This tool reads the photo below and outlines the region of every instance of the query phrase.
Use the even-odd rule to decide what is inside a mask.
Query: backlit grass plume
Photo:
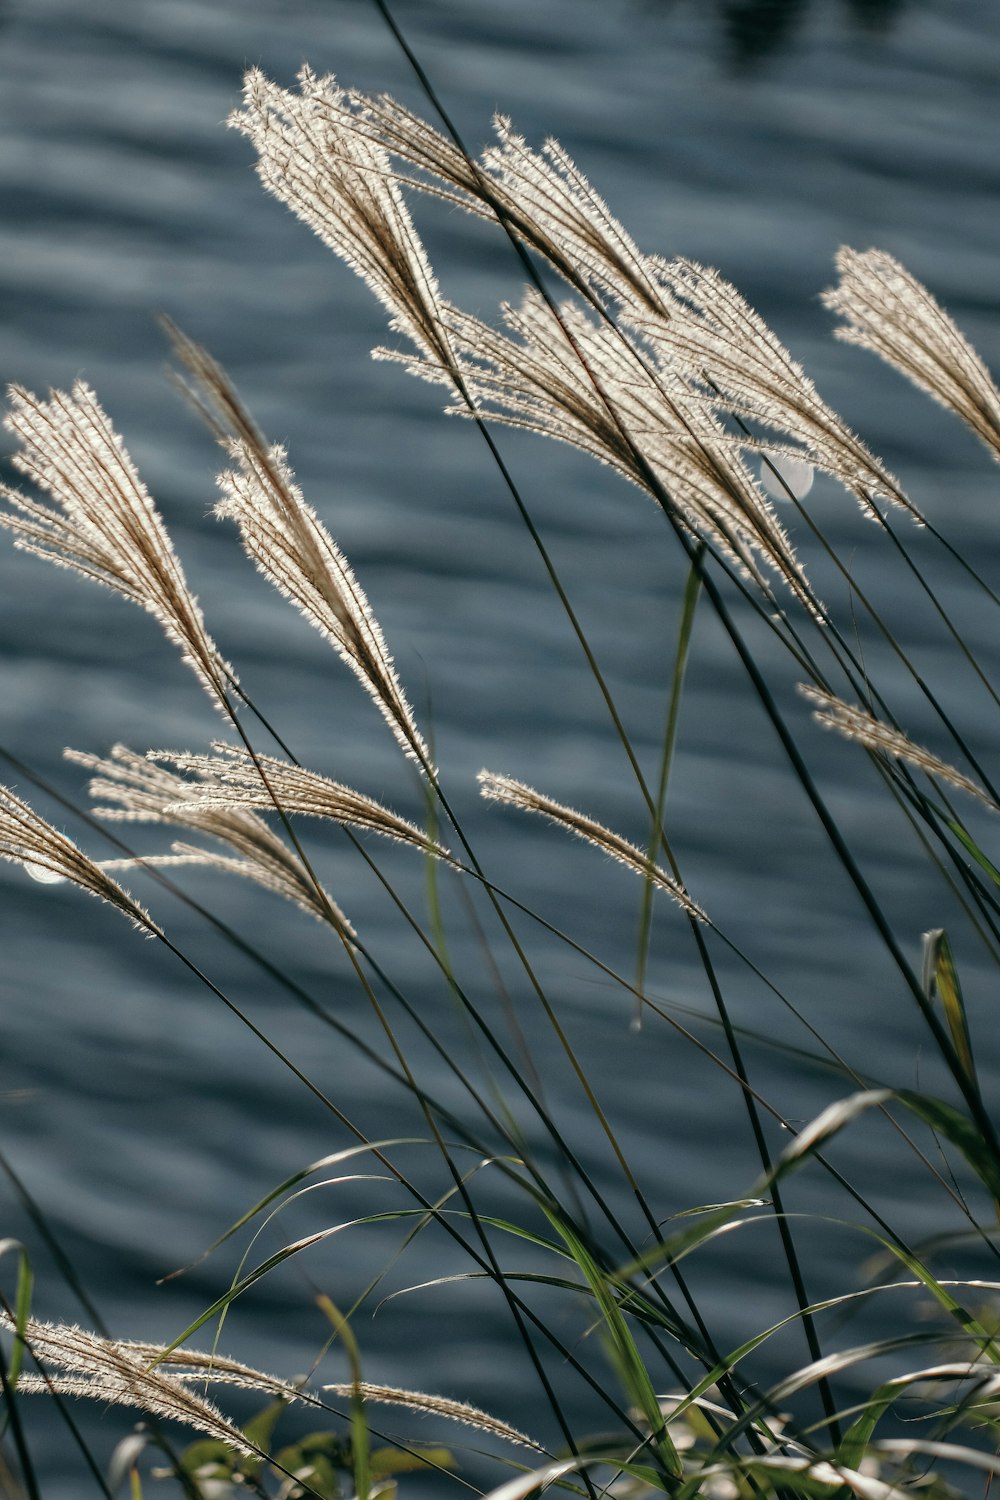
[[[143,1412],[192,1426],[204,1435],[222,1441],[240,1454],[251,1456],[258,1452],[236,1425],[229,1421],[215,1405],[152,1363],[157,1347],[100,1337],[74,1325],[45,1322],[28,1317],[22,1331],[25,1344],[43,1373],[21,1378],[20,1389],[92,1397],[104,1403],[134,1407]],[[0,1327],[12,1330],[14,1322],[0,1310]]]
[[[228,447],[236,466],[219,475],[222,496],[215,513],[236,523],[245,550],[262,574],[329,640],[375,701],[405,754],[425,769],[430,769],[430,755],[398,680],[382,631],[348,562],[313,509],[306,504],[280,447],[264,448],[235,438]]]
[[[799,691],[815,708],[814,717],[818,723],[871,750],[905,762],[974,797],[997,812],[996,803],[979,784],[864,709],[847,703],[831,694],[811,686],[800,685]]]
[[[836,337],[878,354],[969,425],[1000,462],[1000,394],[984,362],[930,292],[904,266],[884,251],[872,249],[862,253],[843,246],[835,258],[841,281],[822,295],[826,306],[845,320],[835,331]]]
[[[589,817],[538,792],[524,783],[507,776],[483,770],[478,775],[481,794],[488,800],[496,801],[544,816],[597,847],[644,878],[648,879],[665,891],[690,915],[700,921],[707,921],[705,914],[677,881],[634,845]]]
[[[159,934],[159,929],[144,909],[100,866],[83,853],[72,840],[56,829],[9,789],[0,786],[0,857],[56,879],[64,879],[115,907],[130,919],[136,927],[150,934]]]
[[[146,855],[139,861],[128,859],[102,861],[102,869],[128,868],[140,863],[159,868],[184,865],[203,865],[248,879],[283,897],[323,922],[332,919],[345,934],[353,935],[353,928],[340,908],[326,892],[320,891],[299,857],[253,810],[207,804],[202,800],[212,785],[210,770],[201,767],[193,780],[183,777],[118,744],[104,758],[69,748],[65,757],[95,773],[90,783],[90,795],[100,801],[93,814],[107,821],[174,825],[204,834],[226,847],[227,852],[184,842],[175,842],[169,855]]]
[[[202,778],[201,789],[190,788],[181,802],[164,806],[164,813],[197,814],[199,810],[224,812],[248,808],[271,812],[276,802],[285,812],[328,819],[343,825],[372,831],[450,862],[450,853],[418,827],[371,798],[325,776],[264,753],[253,757],[243,748],[214,741],[214,754],[206,756],[180,752],[149,752],[151,758]],[[261,768],[266,776],[267,785],[262,781]]]
[[[226,685],[235,679],[207,633],[198,604],[191,593],[161,517],[111,423],[88,386],[79,380],[69,393],[54,390],[46,402],[18,386],[10,389],[10,410],[4,424],[23,444],[13,456],[13,464],[51,496],[53,504],[31,500],[9,486],[0,485],[0,496],[14,509],[0,512],[0,524],[14,532],[15,545],[112,588],[154,616],[215,701],[224,707]]]

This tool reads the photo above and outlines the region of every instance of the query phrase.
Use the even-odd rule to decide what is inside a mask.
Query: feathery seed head
[[[678,882],[634,845],[589,817],[540,793],[523,782],[484,769],[477,774],[481,793],[487,800],[495,800],[526,811],[540,814],[600,848],[611,857],[668,892],[688,915],[700,921],[708,921],[705,913],[689,896]]]
[[[270,755],[258,754],[253,758],[245,748],[214,742],[212,756],[172,755],[171,762],[202,779],[202,791],[192,787],[183,803],[166,805],[164,812],[235,811],[246,807],[268,812],[278,804],[284,812],[326,818],[338,823],[372,831],[453,863],[448,850],[428,837],[422,830],[365,795],[326,777]]]
[[[22,445],[12,462],[54,501],[54,505],[31,500],[8,486],[0,485],[0,495],[14,510],[0,513],[0,524],[14,532],[15,545],[110,587],[154,615],[218,706],[224,706],[226,680],[235,680],[205,629],[200,609],[191,593],[161,517],[112,425],[88,385],[78,380],[70,393],[51,391],[47,403],[20,387],[12,387],[5,426],[19,438]]]
[[[97,864],[86,856],[73,841],[56,829],[9,789],[0,786],[0,857],[15,863],[65,879],[114,906],[130,919],[136,927],[152,936],[161,931],[143,908]]]
[[[865,710],[845,702],[834,695],[812,686],[800,683],[798,692],[816,707],[813,716],[819,724],[861,744],[870,751],[904,761],[975,797],[994,811],[1000,810],[992,798],[977,783]]]
[[[67,749],[66,758],[96,773],[90,783],[90,795],[105,801],[93,811],[104,820],[169,824],[202,833],[228,847],[228,854],[189,843],[174,843],[171,854],[146,856],[140,863],[159,868],[187,865],[203,865],[246,878],[287,899],[321,921],[331,921],[348,937],[355,933],[344,913],[326,892],[320,892],[299,858],[258,815],[247,809],[209,805],[200,800],[214,789],[210,770],[200,763],[212,758],[162,752],[144,758],[122,745],[115,745],[107,758]],[[102,870],[135,867],[136,861],[130,859],[102,861]],[[166,761],[191,770],[195,779],[189,779],[153,761]]]
[[[1000,462],[1000,393],[981,359],[928,290],[888,253],[873,249],[860,253],[842,246],[835,259],[841,282],[823,294],[823,304],[846,320],[834,331],[837,337],[878,354],[969,425]]]

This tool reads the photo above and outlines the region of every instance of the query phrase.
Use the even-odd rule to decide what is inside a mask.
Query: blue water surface
[[[211,519],[219,450],[164,378],[163,311],[218,357],[353,564],[384,630],[466,830],[495,881],[631,977],[641,890],[634,878],[556,830],[480,802],[474,775],[483,766],[523,778],[644,844],[648,830],[634,780],[544,569],[475,428],[441,415],[441,393],[368,356],[386,334],[376,301],[256,180],[249,143],[224,125],[250,63],[289,85],[301,64],[428,110],[414,75],[371,0],[11,0],[0,17],[0,370],[36,392],[83,377],[94,387],[162,510],[215,639],[302,761],[422,818],[420,791],[376,711],[325,643],[253,573],[230,528]],[[996,468],[971,435],[869,356],[837,344],[819,298],[841,244],[889,250],[932,289],[989,363],[1000,364],[1000,133],[996,100],[1000,14],[987,0],[914,0],[873,31],[847,5],[804,8],[780,50],[735,67],[720,14],[706,6],[624,0],[399,0],[396,16],[471,148],[486,144],[498,109],[534,144],[556,135],[643,248],[716,265],[741,289],[931,518],[996,587],[1000,574]],[[238,1260],[230,1246],[182,1279],[160,1285],[282,1179],[353,1138],[235,1016],[166,951],[69,886],[43,887],[3,864],[0,1146],[116,1336],[171,1339],[227,1287]],[[914,1007],[792,776],[725,634],[703,606],[694,640],[669,803],[669,827],[688,886],[718,924],[861,1073],[901,1086],[940,1083]],[[85,780],[61,749],[206,748],[221,722],[149,617],[0,541],[0,745],[81,804]],[[518,930],[658,1218],[747,1191],[759,1170],[737,1086],[662,1020],[631,1031],[632,1001],[606,977],[519,917]],[[602,665],[647,776],[655,777],[686,563],[656,507],[616,477],[566,448],[503,432],[500,444]],[[500,1296],[483,1279],[413,1291],[355,1322],[369,1378],[460,1396],[561,1441]],[[861,755],[820,732],[793,691],[799,673],[763,623],[734,598],[734,610],[912,962],[925,929],[957,923],[956,910]],[[184,952],[372,1139],[428,1135],[413,1101],[182,906],[138,876],[131,884]],[[313,1301],[317,1288],[346,1308],[393,1255],[403,1230],[388,1222],[341,1232],[260,1284],[229,1315],[222,1346],[286,1377],[307,1370],[329,1330]],[[807,504],[987,762],[995,741],[991,704],[898,560],[833,482],[818,480]],[[319,871],[383,967],[452,1057],[481,1082],[488,1068],[445,983],[379,884],[341,838],[307,828]],[[341,950],[320,927],[257,889],[202,872],[184,884],[387,1059],[392,1051]],[[815,1049],[807,1031],[717,942],[712,949],[734,1018],[763,1038],[747,1042],[754,1084],[792,1122],[806,1120],[851,1085],[768,1041]],[[639,1242],[650,1234],[547,1022],[494,924],[486,932],[562,1131]],[[692,1281],[725,1348],[793,1310],[773,1230],[762,1226],[692,1266]],[[483,317],[519,294],[523,273],[502,238],[455,211],[415,205],[444,292]],[[926,1175],[881,1126],[846,1134],[837,1164],[880,1188],[886,1211],[913,1236],[962,1222],[924,1203]],[[649,989],[721,1052],[709,990],[684,922],[665,900],[657,908]],[[413,1202],[391,1181],[330,1185],[295,1204],[265,1233],[254,1259],[301,1234]],[[929,568],[986,671],[997,668],[995,617],[959,571],[902,519],[899,532]],[[5,1179],[4,1223],[32,1247],[39,1315],[92,1322],[63,1279],[37,1222]],[[498,987],[458,894],[444,885],[450,960],[484,1014],[507,1036]],[[955,934],[986,1091],[1000,1067],[986,957],[966,927]],[[867,621],[858,621],[862,651],[913,737],[943,744],[930,709]],[[812,1297],[853,1287],[863,1250],[848,1230],[801,1228]],[[83,1494],[76,1448],[49,1407],[27,1413],[47,1500]],[[481,1123],[452,1072],[375,982],[424,1087],[477,1130]],[[440,1232],[428,1231],[387,1274],[386,1292],[470,1269]],[[791,512],[786,523],[817,586],[850,631],[850,591]],[[411,850],[368,846],[398,893],[425,921],[425,872]],[[108,846],[10,764],[3,779],[100,857]],[[608,1421],[594,1397],[557,1358],[551,1374],[578,1428]],[[610,1383],[575,1302],[554,1295],[538,1303]],[[803,1174],[791,1205],[856,1219],[859,1210],[817,1174]],[[432,1198],[450,1181],[429,1147],[393,1153]],[[102,1463],[132,1417],[77,1409]],[[508,1081],[506,1101],[538,1152],[546,1142],[524,1096]],[[805,1356],[794,1338],[759,1360],[764,1377]],[[478,1180],[493,1212],[522,1211],[487,1171]],[[541,1258],[505,1243],[508,1265],[540,1270]],[[128,831],[135,848],[165,847],[142,828]]]

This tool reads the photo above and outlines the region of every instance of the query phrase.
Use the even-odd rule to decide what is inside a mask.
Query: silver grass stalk
[[[700,921],[707,921],[706,915],[674,878],[646,856],[639,848],[589,817],[540,793],[523,782],[484,769],[478,773],[481,794],[486,798],[544,816],[599,848],[643,878],[650,880],[663,889],[691,916]]]
[[[467,416],[466,393],[475,404],[475,413],[570,444],[612,467],[648,493],[656,493],[649,474],[667,490],[682,520],[696,535],[708,537],[742,571],[767,590],[759,561],[775,572],[813,614],[819,609],[792,547],[767,498],[740,457],[738,446],[723,430],[707,404],[669,370],[653,371],[612,328],[588,318],[574,304],[561,307],[558,321],[542,298],[529,291],[518,309],[503,306],[502,315],[511,336],[455,309],[447,309],[452,344],[463,379],[463,398],[448,410]],[[376,355],[402,363],[410,372],[437,384],[453,385],[452,370],[395,351],[377,350]],[[612,409],[603,397],[612,394]]]
[[[265,452],[239,439],[231,441],[228,449],[237,466],[218,477],[222,496],[216,507],[216,516],[232,519],[238,527],[244,549],[260,571],[329,640],[372,697],[406,755],[425,770],[431,769],[429,753],[398,679],[380,627],[344,555],[294,483],[283,449],[275,446]]]
[[[356,93],[351,99],[358,116],[392,154],[448,183],[463,206],[480,213],[501,212],[512,230],[547,258],[567,281],[602,306],[607,297],[622,324],[638,333],[659,363],[680,372],[696,391],[705,391],[724,414],[751,417],[788,434],[795,454],[807,453],[811,461],[844,483],[868,509],[871,494],[883,494],[916,514],[896,480],[819,397],[813,385],[763,321],[723,278],[690,262],[644,255],[560,144],[549,138],[540,151],[533,151],[502,116],[494,121],[500,145],[487,148],[476,171],[429,127],[385,97],[372,101]],[[419,188],[423,180],[406,178]]]
[[[386,288],[393,258],[386,233],[372,234],[369,199],[359,193],[347,167],[358,152],[366,162],[379,151],[378,180],[398,175],[389,154],[406,155],[423,170],[441,174],[469,205],[478,197],[516,219],[517,232],[548,254],[579,291],[597,286],[645,307],[658,293],[642,256],[556,142],[547,143],[548,159],[535,157],[500,121],[501,144],[476,169],[429,128],[388,100],[367,101],[305,71],[298,92],[280,90],[254,73],[248,77],[246,105],[233,122],[252,138],[260,156],[259,169],[265,182],[372,286],[391,313],[392,327],[409,336],[416,353],[389,352],[415,373],[459,391],[458,410],[486,415],[576,444],[649,489],[651,470],[696,535],[706,535],[741,570],[767,589],[754,554],[777,572],[815,615],[820,612],[768,501],[713,414],[704,394],[666,368],[657,368],[617,331],[562,310],[560,323],[538,299],[504,318],[518,337],[508,340],[440,298],[427,270],[420,284],[424,300],[400,309]],[[384,262],[381,276],[372,272],[372,258]]]
[[[327,1384],[321,1388],[344,1398],[359,1394],[366,1401],[380,1404],[397,1405],[429,1414],[438,1415],[505,1439],[514,1444],[540,1452],[545,1452],[539,1444],[509,1424],[468,1403],[436,1395],[361,1381],[356,1384]]]
[[[30,1391],[65,1389],[71,1395],[89,1395],[105,1402],[133,1406],[151,1414],[180,1421],[213,1438],[220,1439],[245,1456],[254,1456],[257,1451],[215,1405],[189,1390],[184,1383],[151,1366],[145,1347],[103,1338],[72,1325],[51,1323],[28,1317],[23,1332],[24,1343],[44,1371],[68,1372],[37,1381],[26,1375],[23,1389]],[[13,1332],[14,1324],[7,1314],[0,1313],[0,1325]]]
[[[357,130],[346,94],[331,77],[318,78],[307,66],[300,71],[298,93],[283,90],[254,68],[245,75],[243,108],[230,115],[229,124],[248,136],[258,152],[258,173],[265,187],[293,210],[328,246],[362,276],[389,313],[392,327],[432,358],[447,357],[438,310],[437,284],[383,148],[367,132]]]
[[[14,509],[0,513],[0,524],[13,531],[16,546],[112,588],[154,616],[218,706],[225,708],[225,684],[236,680],[207,633],[197,601],[191,593],[161,517],[111,423],[87,384],[77,381],[70,392],[52,391],[47,402],[20,387],[12,387],[5,426],[19,438],[23,447],[13,455],[13,463],[53,500],[54,505],[32,500],[10,487],[0,484],[0,496]]]
[[[861,253],[843,246],[835,257],[840,283],[823,294],[824,304],[846,321],[834,331],[837,337],[878,354],[970,426],[996,458],[1000,461],[1000,394],[985,365],[952,320],[927,289],[888,253],[873,249]]]
[[[701,388],[721,413],[743,417],[785,434],[791,446],[784,450],[823,469],[855,495],[869,514],[873,495],[887,498],[921,519],[897,481],[818,394],[813,383],[761,317],[720,273],[682,258],[668,262],[650,258],[650,271],[667,299],[668,316],[638,315],[634,324],[661,358],[681,371],[694,388]]]
[[[202,1431],[234,1444],[243,1438],[211,1404],[189,1394],[191,1382],[238,1387],[281,1398],[291,1403],[322,1404],[316,1396],[299,1386],[217,1353],[205,1353],[182,1346],[172,1349],[154,1343],[103,1339],[72,1326],[44,1323],[29,1318],[24,1334],[28,1346],[46,1369],[46,1375],[22,1374],[17,1389],[26,1394],[56,1393],[122,1402],[165,1416],[204,1423]],[[545,1450],[517,1428],[468,1403],[432,1394],[366,1382],[325,1385],[322,1389],[345,1399],[360,1394],[365,1401],[402,1407],[456,1421],[539,1453]],[[12,1332],[15,1326],[7,1314],[0,1312],[0,1326]],[[64,1369],[70,1374],[48,1373]]]
[[[289,900],[320,921],[331,921],[348,936],[356,935],[345,914],[326,892],[320,892],[298,857],[252,810],[208,808],[197,802],[208,786],[207,774],[192,782],[118,744],[106,758],[67,748],[65,757],[95,773],[89,785],[90,796],[104,802],[94,807],[94,815],[105,820],[174,825],[202,833],[226,846],[230,852],[224,855],[211,848],[175,842],[171,854],[102,862],[102,870],[150,865],[158,869],[184,865],[202,865],[245,878]]]
[[[292,764],[277,757],[259,753],[254,758],[243,748],[216,741],[213,745],[214,755],[196,755],[184,752],[155,752],[155,759],[202,778],[203,791],[192,790],[184,802],[175,805],[177,810],[184,812],[237,810],[246,807],[270,812],[277,801],[284,812],[330,819],[340,824],[370,830],[453,863],[449,850],[428,837],[423,830],[365,795],[323,775]],[[168,816],[175,808],[170,803],[163,809]],[[263,785],[258,762],[268,782]]]
[[[130,919],[136,927],[152,935],[160,934],[160,929],[142,907],[96,863],[83,853],[73,841],[56,829],[9,789],[0,786],[0,857],[69,881],[115,907]]]
[[[811,686],[800,684],[798,691],[815,706],[814,717],[819,724],[861,744],[869,750],[901,760],[971,795],[994,811],[1000,810],[994,801],[980,785],[941,759],[873,716],[868,711],[847,703],[833,695]]]
[[[245,550],[261,571],[333,645],[373,698],[407,756],[416,760],[425,771],[432,771],[427,750],[396,675],[383,635],[365,596],[342,553],[296,487],[283,448],[267,446],[223,370],[209,354],[172,324],[167,325],[174,348],[195,385],[184,387],[237,467],[218,478],[224,495],[215,508],[217,517],[231,517],[237,522]]]

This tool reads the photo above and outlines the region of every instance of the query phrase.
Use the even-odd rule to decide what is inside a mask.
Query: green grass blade
[[[612,1357],[627,1394],[643,1414],[650,1428],[651,1441],[668,1475],[679,1477],[682,1472],[680,1458],[671,1439],[646,1366],[640,1355],[613,1289],[613,1283],[601,1269],[570,1226],[553,1214],[547,1214],[553,1226],[566,1243],[571,1255],[583,1274],[599,1306]]]
[[[979,1091],[979,1086],[973,1056],[965,1006],[960,983],[949,940],[944,929],[935,929],[924,934],[924,963],[923,972],[925,987],[930,999],[936,993],[940,998],[955,1050],[970,1082]]]
[[[694,621],[701,585],[699,568],[691,565],[684,593],[664,735],[655,802],[647,853],[650,864],[654,863],[659,852],[660,836],[670,772],[675,747],[683,683],[693,630]],[[639,924],[635,987],[639,997],[644,994],[651,936],[654,886],[648,877],[644,882]],[[636,999],[635,1025],[641,1022],[642,999]]]

